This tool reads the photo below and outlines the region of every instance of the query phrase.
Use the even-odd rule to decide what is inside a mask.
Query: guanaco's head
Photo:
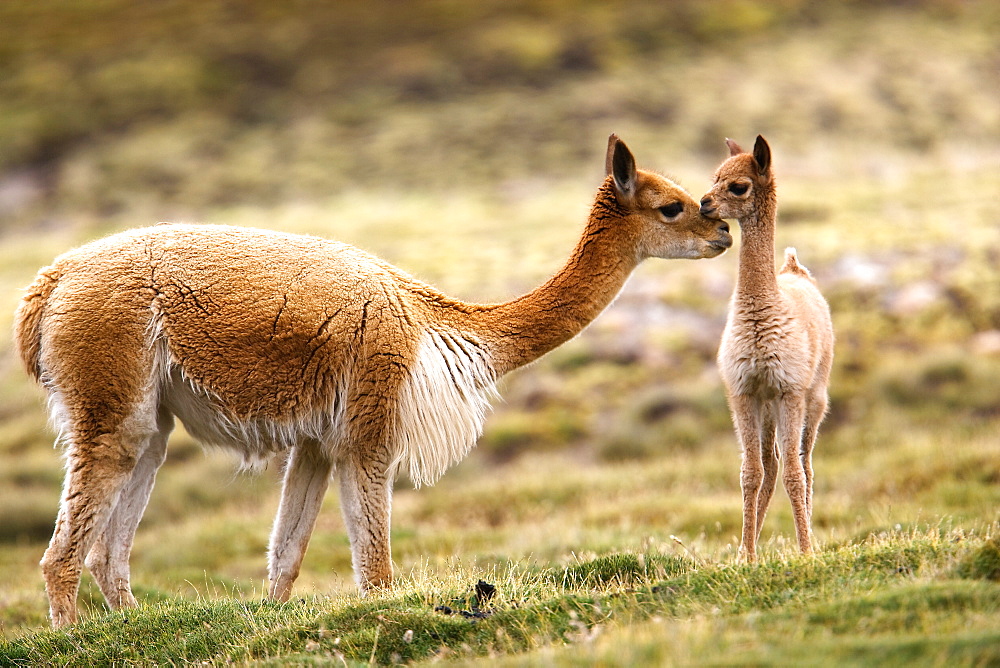
[[[609,138],[605,169],[610,177],[619,209],[625,214],[624,218],[637,227],[640,251],[645,257],[701,259],[718,256],[733,244],[728,224],[708,218],[699,212],[699,205],[685,189],[659,174],[637,169],[633,155],[625,144],[613,133]]]
[[[742,220],[752,217],[759,206],[760,198],[768,198],[773,191],[774,182],[771,167],[771,153],[768,143],[758,134],[752,154],[745,151],[731,139],[725,139],[730,152],[730,157],[722,163],[715,173],[713,187],[700,201],[702,214],[716,219],[733,218]]]

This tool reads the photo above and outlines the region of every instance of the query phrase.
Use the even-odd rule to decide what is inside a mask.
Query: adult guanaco
[[[112,608],[137,604],[130,590],[129,554],[176,416],[199,441],[235,450],[248,466],[286,452],[283,491],[269,547],[269,596],[288,599],[329,481],[336,473],[356,577],[363,592],[392,580],[389,533],[392,481],[402,466],[416,484],[431,483],[468,452],[481,432],[498,377],[530,362],[576,335],[613,300],[634,268],[645,258],[702,258],[718,256],[733,243],[726,224],[701,215],[698,204],[682,187],[655,173],[638,170],[627,146],[612,134],[606,158],[607,177],[599,190],[582,236],[564,267],[536,290],[505,303],[479,304],[455,300],[364,251],[326,239],[235,227],[166,224],[119,233],[67,252],[41,271],[25,293],[16,315],[16,343],[27,370],[44,386],[66,455],[65,481],[54,534],[41,562],[54,627],[74,624],[81,569],[86,564]]]

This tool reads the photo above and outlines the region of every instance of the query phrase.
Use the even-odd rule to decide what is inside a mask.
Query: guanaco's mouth
[[[719,239],[709,242],[709,246],[715,250],[717,255],[721,254],[731,247],[733,243],[733,239],[731,235],[727,233],[724,233]]]

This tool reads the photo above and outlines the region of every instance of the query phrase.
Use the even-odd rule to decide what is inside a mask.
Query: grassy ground
[[[714,564],[653,547],[640,552],[577,560],[564,567],[533,568],[509,563],[490,568],[453,562],[446,578],[418,568],[393,592],[367,598],[311,596],[284,604],[228,599],[219,601],[166,599],[83,623],[68,632],[45,631],[0,645],[6,666],[22,663],[225,662],[285,663],[364,662],[392,663],[485,656],[504,665],[642,665],[682,663],[717,664],[822,663],[860,665],[886,662],[928,665],[989,664],[1000,659],[1000,634],[994,622],[1000,610],[1000,545],[996,538],[939,528],[917,532],[881,532],[826,550],[815,558],[774,559],[753,567]]]
[[[998,16],[994,3],[916,2],[886,12],[850,2],[821,9],[811,3],[692,2],[644,15],[641,3],[481,3],[456,15],[450,3],[424,2],[380,33],[382,3],[355,17],[325,7],[313,18],[267,6],[227,19],[180,0],[150,8],[80,2],[42,19],[20,2],[0,7],[0,233],[0,635],[0,663],[167,662],[383,662],[452,659],[518,665],[803,663],[985,665],[997,662],[997,538],[1000,533],[1000,224],[1000,97],[995,92]],[[85,621],[69,633],[46,632],[46,604],[37,563],[53,524],[62,474],[38,389],[30,386],[10,352],[10,323],[21,285],[61,250],[121,227],[181,218],[324,234],[365,247],[458,297],[486,301],[508,298],[540,282],[560,265],[577,236],[601,176],[603,144],[611,129],[623,134],[643,166],[666,170],[700,196],[724,153],[725,135],[747,143],[763,131],[775,151],[780,203],[778,246],[795,245],[830,300],[838,337],[831,409],[816,449],[816,558],[796,556],[788,500],[779,492],[766,519],[760,566],[736,565],[740,515],[737,448],[713,360],[737,266],[735,252],[708,262],[647,262],[612,307],[583,335],[502,383],[503,397],[476,451],[431,489],[397,485],[392,539],[400,586],[380,597],[357,599],[336,494],[327,499],[291,604],[261,603],[269,522],[277,506],[277,466],[256,477],[234,473],[233,461],[175,434],[131,558],[139,611],[109,615],[88,576],[80,592]],[[498,587],[489,604],[471,598],[479,578]],[[492,612],[483,619],[434,611],[439,605],[472,612],[474,605]],[[347,42],[325,38],[322,26],[355,28]],[[222,40],[209,27],[232,26]]]

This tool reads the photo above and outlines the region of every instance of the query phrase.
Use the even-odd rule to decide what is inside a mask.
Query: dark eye
[[[672,218],[678,216],[683,210],[683,204],[680,202],[674,202],[665,206],[659,207],[659,211],[667,218]]]
[[[729,192],[736,196],[740,196],[746,193],[750,185],[739,183],[733,183],[728,186]]]

